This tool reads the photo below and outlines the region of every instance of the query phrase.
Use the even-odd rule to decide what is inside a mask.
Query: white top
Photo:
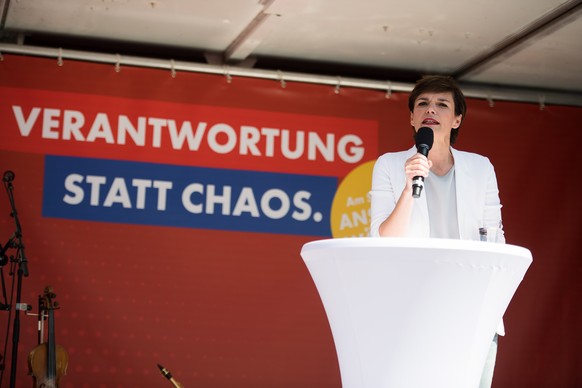
[[[435,238],[440,238],[459,239],[459,229],[457,219],[457,203],[454,165],[445,175],[441,176],[431,173],[425,178],[424,189],[427,199],[430,227],[430,237]]]

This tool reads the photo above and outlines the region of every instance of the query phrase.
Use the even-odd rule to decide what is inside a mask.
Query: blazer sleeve
[[[498,242],[505,243],[505,238],[502,221],[501,210],[502,206],[500,201],[498,185],[495,170],[488,158],[485,158],[487,165],[485,201],[485,205],[483,211],[483,223],[485,228],[494,227],[498,228]]]
[[[494,167],[488,158],[478,154],[461,151],[453,149],[453,154],[455,158],[456,172],[457,196],[459,224],[461,239],[479,240],[479,228],[488,228],[492,227],[499,228],[499,242],[505,242],[501,220],[501,210],[502,206],[500,201],[497,180]]]
[[[383,221],[391,214],[394,209],[405,184],[404,163],[410,154],[415,151],[407,151],[385,154],[379,157],[376,162],[373,170],[371,191],[369,192],[370,200],[370,237],[379,237],[379,228]]]

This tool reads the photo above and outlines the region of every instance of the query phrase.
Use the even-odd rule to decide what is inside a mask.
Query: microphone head
[[[420,148],[426,148],[428,151],[432,148],[434,140],[434,134],[432,128],[428,127],[420,127],[415,136],[415,140],[417,149]]]
[[[3,177],[3,181],[8,183],[13,181],[15,177],[14,171],[8,170],[6,172],[5,170]]]

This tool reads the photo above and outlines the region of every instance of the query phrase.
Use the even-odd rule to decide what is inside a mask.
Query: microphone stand
[[[11,209],[11,216],[14,218],[16,230],[14,234],[14,240],[12,244],[17,250],[15,257],[18,265],[17,274],[17,288],[15,308],[15,316],[13,326],[12,351],[10,383],[10,387],[14,388],[15,384],[17,365],[18,346],[20,333],[20,312],[21,306],[22,278],[29,276],[28,267],[28,262],[26,258],[24,245],[22,242],[22,230],[15,205],[12,182],[14,175],[12,172],[11,176],[5,172],[3,181],[9,198]]]
[[[4,272],[4,267],[8,262],[8,257],[7,252],[12,246],[14,236],[12,236],[4,246],[3,248],[0,244],[0,277],[2,293],[2,302],[0,302],[0,311],[6,311],[11,312],[11,306],[9,303],[7,295],[6,288]],[[0,386],[1,388],[3,379],[5,367],[5,355],[7,347],[7,343],[4,343],[4,346],[0,355]],[[11,318],[10,312],[8,317],[7,322],[9,322]],[[5,334],[8,335],[9,331]]]
[[[9,311],[10,309],[10,305],[8,301],[5,282],[3,267],[8,263],[8,257],[6,253],[11,246],[12,248],[14,236],[12,236],[4,246],[3,248],[0,244],[0,276],[2,293],[3,303],[0,302],[0,311],[4,310]]]

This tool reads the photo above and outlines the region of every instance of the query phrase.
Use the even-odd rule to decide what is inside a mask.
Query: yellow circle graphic
[[[333,238],[354,237],[365,237],[369,236],[370,224],[370,203],[369,192],[371,188],[372,172],[375,161],[369,161],[358,166],[348,173],[339,185],[334,197],[331,210],[331,229]]]

